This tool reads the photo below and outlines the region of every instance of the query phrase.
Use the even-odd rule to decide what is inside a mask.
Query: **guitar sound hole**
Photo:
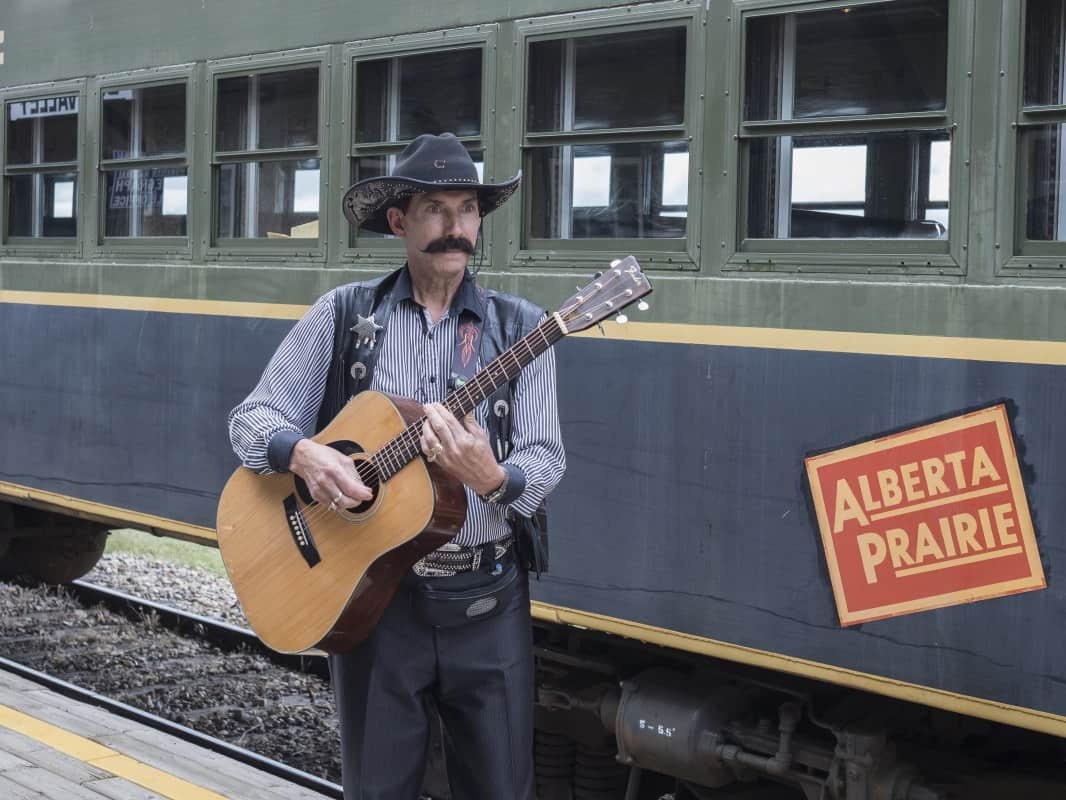
[[[339,440],[326,445],[348,456],[366,452],[358,443],[346,440]],[[365,501],[357,506],[347,509],[346,513],[355,515],[365,512],[371,508],[376,501],[380,487],[376,482],[369,486],[373,494],[370,500]],[[297,494],[305,505],[313,503],[314,501],[304,480],[298,476],[294,476],[295,487]],[[363,466],[361,470],[365,474],[370,466]]]
[[[376,487],[373,490],[373,496],[370,500],[366,501],[355,507],[347,509],[347,513],[353,515],[358,515],[367,512],[373,505],[377,498],[377,492]]]

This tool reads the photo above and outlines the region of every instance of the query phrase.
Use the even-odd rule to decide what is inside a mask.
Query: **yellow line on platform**
[[[138,761],[110,748],[9,707],[0,705],[0,726],[33,739],[51,748],[172,800],[228,800],[225,796]]]

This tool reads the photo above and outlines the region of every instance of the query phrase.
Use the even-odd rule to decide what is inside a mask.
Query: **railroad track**
[[[341,798],[339,748],[333,704],[324,658],[281,656],[264,647],[249,630],[78,581],[67,589],[0,582],[0,651],[5,654],[0,666],[46,685],[69,696],[104,707],[215,750],[322,793]]]

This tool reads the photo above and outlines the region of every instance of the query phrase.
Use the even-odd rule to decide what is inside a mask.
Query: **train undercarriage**
[[[535,757],[537,800],[942,800],[1059,799],[1066,790],[1066,743],[1057,737],[813,680],[684,652],[594,630],[535,621],[534,638],[537,663]],[[17,504],[0,504],[0,575],[31,574],[48,583],[67,583],[90,571],[104,551],[109,525]],[[440,730],[436,731],[422,791],[427,799],[450,800]]]
[[[801,678],[684,653],[594,631],[537,623],[535,633],[537,664],[535,763],[538,800],[931,800],[997,800],[1020,797],[1035,800],[1061,798],[1066,787],[1066,743],[1056,737]],[[436,800],[450,797],[438,741],[424,785],[425,796]]]

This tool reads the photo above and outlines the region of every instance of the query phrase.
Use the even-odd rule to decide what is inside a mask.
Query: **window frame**
[[[80,78],[11,88],[0,90],[0,108],[3,112],[3,123],[0,127],[0,161],[3,165],[3,184],[0,188],[0,256],[57,256],[82,257],[87,219],[85,177],[88,171],[86,150],[87,130],[87,79]],[[53,97],[58,95],[75,95],[78,99],[78,121],[74,160],[45,165],[11,167],[7,161],[8,103]],[[77,209],[75,216],[76,232],[74,237],[27,237],[10,235],[7,202],[7,179],[15,175],[47,173],[55,170],[57,166],[72,169],[77,173],[77,190],[75,194]]]
[[[518,101],[511,108],[516,149],[516,169],[525,167],[532,148],[542,146],[630,143],[684,140],[688,145],[689,163],[686,229],[684,239],[640,238],[532,239],[527,235],[531,211],[529,188],[525,186],[513,208],[503,208],[510,230],[515,232],[508,242],[508,263],[514,267],[551,267],[578,264],[604,265],[630,252],[638,256],[645,267],[664,270],[697,271],[701,268],[703,213],[702,209],[704,149],[703,90],[706,44],[705,5],[673,0],[632,7],[520,19],[515,22],[514,53],[514,96]],[[530,45],[535,42],[573,39],[677,27],[685,29],[686,42],[683,117],[679,125],[573,131],[530,132],[527,128],[529,57]]]
[[[87,257],[148,255],[188,260],[192,254],[192,243],[198,235],[202,205],[193,201],[199,187],[196,174],[194,152],[196,125],[195,116],[198,84],[193,63],[98,76],[92,83],[93,114],[90,141],[95,186],[88,218],[95,221],[94,235],[86,240]],[[115,159],[104,159],[103,93],[116,89],[139,89],[178,84],[183,82],[186,90],[185,151],[178,155]],[[138,168],[144,165],[166,167],[186,167],[188,199],[185,236],[111,237],[105,235],[104,202],[106,173],[114,170]]]
[[[407,259],[402,240],[372,238],[369,243],[361,242],[357,234],[352,246],[352,226],[343,214],[340,199],[351,184],[352,166],[354,158],[398,153],[412,140],[358,144],[354,141],[357,82],[357,62],[406,57],[455,50],[480,48],[482,53],[480,136],[458,137],[464,145],[477,144],[483,156],[483,174],[486,181],[502,180],[510,176],[498,177],[493,157],[495,140],[497,23],[485,24],[398,36],[349,41],[343,47],[344,93],[342,105],[341,144],[336,151],[341,155],[333,175],[336,185],[342,188],[335,192],[337,200],[333,217],[338,230],[334,240],[340,260],[378,267],[397,267]],[[483,268],[490,267],[493,261],[493,224],[497,213],[482,218]]]
[[[731,31],[732,69],[728,90],[735,98],[728,106],[732,141],[724,171],[733,176],[732,206],[722,209],[729,252],[722,265],[723,272],[738,274],[780,272],[868,275],[921,275],[964,276],[968,270],[970,133],[967,124],[970,119],[971,89],[965,79],[972,56],[974,13],[963,0],[948,0],[948,47],[946,57],[945,109],[941,111],[819,117],[789,120],[745,121],[747,21],[754,18],[886,4],[895,0],[732,0],[730,19],[736,22]],[[951,143],[949,229],[948,240],[877,238],[807,238],[785,239],[748,238],[741,232],[748,193],[742,151],[745,141],[767,136],[838,135],[947,129]]]
[[[1066,271],[1066,240],[1032,240],[1025,238],[1028,173],[1022,139],[1023,132],[1042,125],[1061,123],[1066,133],[1066,105],[1025,106],[1024,83],[1026,48],[1025,35],[1028,0],[1004,0],[1001,21],[1003,31],[1007,81],[1004,87],[1005,135],[1000,138],[999,161],[1002,166],[1003,186],[1009,188],[1012,200],[1004,197],[997,215],[996,263],[998,275],[1014,277],[1026,276],[1062,278]]]
[[[201,114],[205,124],[202,128],[204,158],[196,171],[200,194],[211,197],[207,219],[201,221],[197,232],[200,236],[204,262],[262,263],[266,262],[325,263],[329,238],[331,209],[329,186],[331,140],[330,116],[332,105],[333,46],[325,45],[260,55],[248,55],[207,61],[202,82]],[[317,239],[219,238],[215,223],[219,209],[219,185],[216,177],[218,169],[225,164],[246,163],[279,157],[288,161],[288,155],[305,151],[302,157],[319,159],[319,234]],[[218,82],[226,78],[290,71],[313,66],[319,70],[318,141],[315,146],[217,152],[216,124]]]

